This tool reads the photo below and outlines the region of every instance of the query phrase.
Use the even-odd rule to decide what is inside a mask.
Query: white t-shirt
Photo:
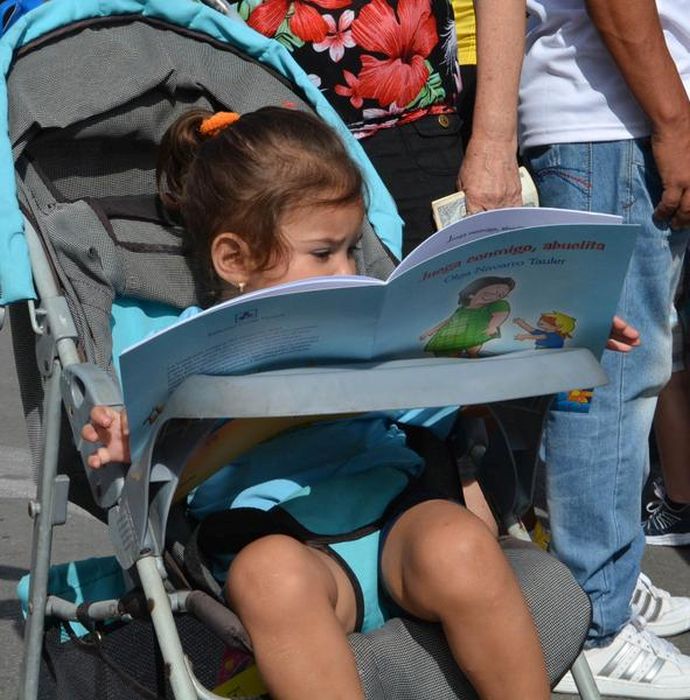
[[[645,136],[650,133],[648,120],[629,90],[586,11],[584,0],[526,0],[529,12],[526,52],[521,81],[519,113],[521,149],[556,143],[620,140]],[[690,96],[690,0],[657,0],[657,5],[667,44]]]

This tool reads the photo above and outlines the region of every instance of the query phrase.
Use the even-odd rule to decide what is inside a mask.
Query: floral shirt
[[[457,46],[453,13],[449,0],[240,0],[237,10],[250,27],[269,37],[274,38],[287,48],[358,138],[367,137],[379,129],[413,121],[425,115],[454,112],[460,83],[456,52]]]

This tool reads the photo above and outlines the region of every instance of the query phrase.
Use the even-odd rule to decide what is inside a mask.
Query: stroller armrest
[[[81,436],[81,429],[88,422],[92,408],[98,405],[104,405],[119,409],[124,408],[119,385],[104,371],[95,365],[87,363],[69,365],[63,368],[61,379],[61,393],[69,420],[75,445],[81,454],[90,488],[94,499],[100,507],[107,509],[116,502],[122,490],[127,466],[113,463],[96,470],[88,467],[87,460],[90,455],[97,450],[98,446],[84,441]]]
[[[556,350],[530,350],[482,359],[420,359],[279,370],[239,376],[193,376],[184,381],[173,393],[153,426],[145,447],[129,469],[119,502],[109,513],[110,528],[117,555],[124,568],[131,567],[143,551],[161,554],[168,513],[188,457],[193,453],[188,444],[198,445],[218,418],[265,418],[295,416],[321,417],[384,410],[478,404],[554,393],[575,388],[599,386],[608,381],[601,367],[589,350],[568,348]],[[159,441],[159,436],[172,419],[187,419],[191,421],[184,435],[174,431]]]
[[[555,350],[529,350],[476,359],[427,358],[289,369],[226,377],[198,375],[187,378],[170,397],[158,421],[159,425],[172,418],[243,418],[361,413],[371,411],[481,404],[551,394],[576,388],[600,386],[608,381],[601,367],[589,350],[581,348],[564,348]]]

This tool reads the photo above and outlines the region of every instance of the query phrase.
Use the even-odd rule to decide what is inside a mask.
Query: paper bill
[[[438,230],[465,217],[466,215],[466,200],[464,192],[460,191],[436,200],[432,201],[433,218]]]
[[[534,182],[526,168],[521,166],[519,169],[519,174],[521,183],[522,195],[522,202],[524,207],[538,207],[539,205],[538,193]]]
[[[465,217],[467,214],[465,193],[460,191],[435,200],[432,203],[433,218],[437,229],[438,230]],[[528,207],[539,207],[537,190],[531,177],[528,172],[524,167],[519,167],[519,173],[521,182],[523,206]]]

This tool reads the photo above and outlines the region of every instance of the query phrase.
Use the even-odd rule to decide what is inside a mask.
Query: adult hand
[[[514,142],[503,143],[474,135],[469,142],[457,180],[458,189],[464,191],[466,198],[467,214],[493,209],[521,205],[521,187],[516,156],[516,148]]]
[[[686,114],[674,123],[662,128],[655,129],[652,135],[652,147],[655,160],[662,182],[663,191],[661,199],[654,212],[655,217],[664,221],[669,221],[672,228],[677,229],[690,226],[690,101]]]

